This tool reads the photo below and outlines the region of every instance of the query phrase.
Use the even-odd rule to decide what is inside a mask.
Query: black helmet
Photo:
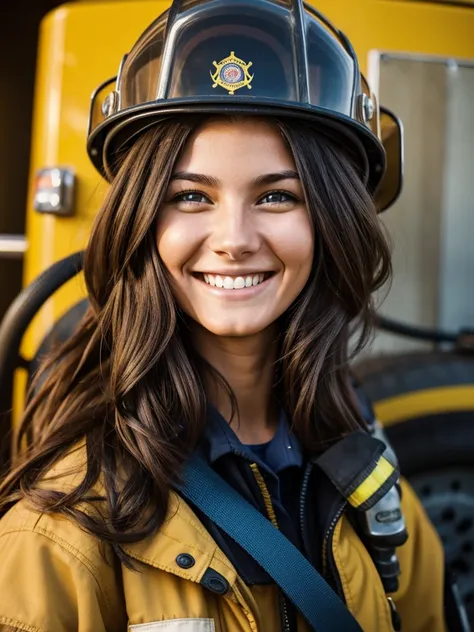
[[[387,157],[381,140],[380,115],[377,103],[359,69],[356,55],[348,39],[317,11],[300,0],[174,0],[171,8],[156,19],[139,38],[129,54],[123,58],[117,77],[105,82],[95,92],[92,98],[87,147],[92,162],[106,179],[112,180],[116,170],[115,156],[138,134],[164,117],[179,113],[236,113],[264,115],[281,115],[314,121],[339,131],[359,154],[368,189],[374,194],[380,211],[388,207],[398,195],[401,183],[401,128],[396,118],[390,115],[392,144],[398,153],[387,162],[392,173],[386,175]],[[393,120],[396,124],[398,142],[393,142]],[[390,191],[384,190],[384,182],[389,183]]]

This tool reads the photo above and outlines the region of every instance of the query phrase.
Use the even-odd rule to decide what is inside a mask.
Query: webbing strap
[[[363,632],[356,620],[334,591],[292,543],[261,514],[229,485],[200,457],[193,455],[186,465],[183,474],[183,484],[177,488],[181,494],[198,508],[243,548],[262,567],[300,611],[315,632]]]

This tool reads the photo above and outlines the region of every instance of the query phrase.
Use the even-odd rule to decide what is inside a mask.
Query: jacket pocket
[[[159,621],[141,624],[129,625],[129,632],[215,632],[214,620],[207,618],[185,618],[181,619],[178,619]]]

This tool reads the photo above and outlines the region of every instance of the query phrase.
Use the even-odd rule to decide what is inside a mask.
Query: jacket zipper
[[[322,561],[322,573],[324,577],[333,583],[337,593],[345,604],[345,598],[341,580],[334,561],[331,544],[335,528],[345,509],[348,501],[342,500],[340,505],[339,505],[323,538]],[[299,517],[302,542],[305,553],[309,554],[309,546],[306,540],[304,515],[306,500],[313,465],[310,461],[306,467],[303,478],[300,496]],[[279,528],[277,522],[269,492],[263,477],[257,465],[254,462],[251,467],[257,483],[262,495],[269,519],[276,528]],[[283,632],[293,632],[291,626],[288,611],[288,600],[284,594],[280,589],[280,600],[282,609],[283,627]]]
[[[284,631],[282,632],[291,632],[291,628],[289,619],[288,610],[288,605],[286,596],[280,591],[280,598],[282,606],[283,614]]]
[[[341,504],[338,508],[324,536],[322,550],[322,575],[327,579],[333,580],[336,586],[339,596],[344,599],[342,584],[333,559],[332,553],[329,555],[332,538],[335,528],[346,507],[346,501],[341,501]],[[306,467],[301,488],[299,517],[300,519],[300,528],[302,541],[304,550],[307,556],[309,553],[309,543],[307,542],[305,530],[305,522],[304,518],[306,498],[309,485],[309,482],[313,467],[313,463],[309,461]]]
[[[313,467],[313,463],[308,462],[305,469],[303,480],[301,488],[300,499],[299,516],[301,537],[302,541],[303,549],[308,557],[309,551],[309,544],[306,539],[305,524],[304,516],[305,512],[305,508],[307,492],[308,490],[309,482]]]
[[[323,542],[322,560],[323,572],[323,576],[329,581],[334,583],[333,587],[344,603],[346,603],[342,584],[332,553],[332,539],[335,528],[346,507],[347,503],[345,500],[339,508],[331,522],[326,532]],[[387,596],[388,605],[389,604],[393,628],[395,632],[401,630],[401,622],[400,617],[392,598]]]
[[[256,481],[262,495],[268,518],[277,529],[279,529],[278,523],[276,517],[271,500],[271,497],[263,477],[256,463],[252,463],[250,466],[254,475]],[[283,622],[283,632],[292,632],[288,611],[288,602],[286,597],[283,592],[279,588],[279,595],[281,606]]]
[[[325,578],[332,582],[337,593],[345,603],[345,598],[341,580],[335,564],[332,552],[332,540],[335,528],[346,508],[347,502],[343,501],[336,512],[326,532],[323,540],[322,555],[322,573]]]

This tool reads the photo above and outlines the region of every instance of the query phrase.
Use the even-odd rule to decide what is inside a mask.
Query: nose
[[[254,253],[260,248],[261,242],[261,237],[258,231],[255,220],[252,216],[250,209],[246,208],[243,204],[239,204],[234,201],[230,201],[216,210],[209,240],[209,246],[215,253],[226,257],[231,260],[235,260],[246,258]]]

